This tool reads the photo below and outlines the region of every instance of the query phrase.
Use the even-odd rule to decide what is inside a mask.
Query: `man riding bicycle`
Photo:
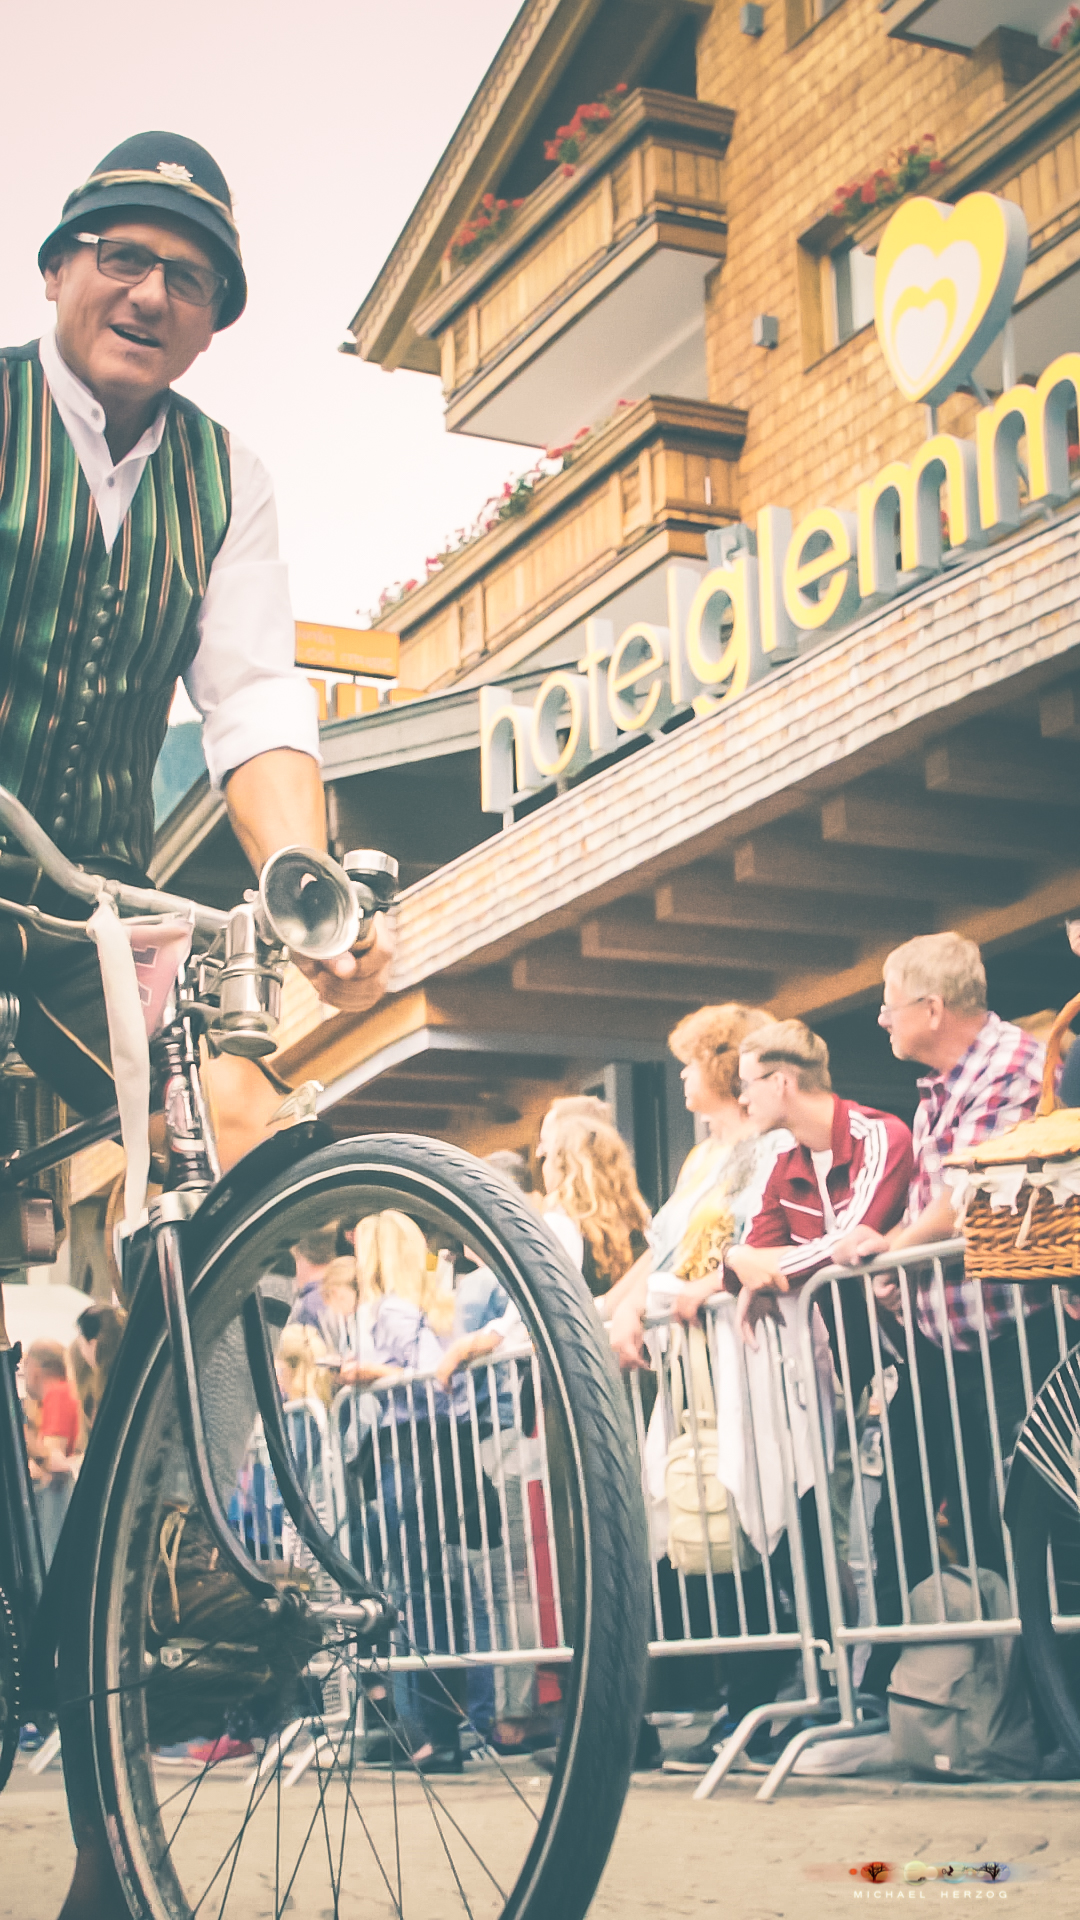
[[[107,877],[144,884],[153,842],[152,776],[179,677],[202,715],[204,750],[213,784],[223,789],[232,826],[255,872],[282,846],[327,844],[312,691],[294,665],[294,627],[269,475],[253,455],[172,386],[245,307],[247,288],[228,185],[209,152],[183,136],[148,131],[121,142],[68,198],[37,259],[57,315],[55,332],[25,347],[0,352],[0,776],[71,860]],[[26,1062],[82,1116],[100,1112],[115,1099],[97,954],[0,919],[0,986],[19,994],[18,1048]],[[281,1092],[247,1059],[223,1055],[209,1065],[222,1166],[227,1167],[257,1142]],[[304,966],[323,1001],[362,1010],[382,996],[391,959],[384,915],[366,952]],[[0,837],[0,895],[70,915],[73,904],[27,876],[17,848]]]
[[[153,838],[152,776],[179,677],[202,715],[204,749],[212,782],[224,791],[231,824],[256,873],[284,845],[326,845],[316,717],[310,688],[294,667],[294,629],[270,480],[260,461],[172,386],[245,307],[247,288],[228,186],[211,155],[189,138],[151,131],[123,141],[70,196],[37,258],[57,314],[55,332],[27,346],[0,352],[0,776],[70,860],[108,878],[145,885]],[[115,1096],[97,954],[0,916],[0,986],[20,999],[17,1051],[83,1117],[107,1109]],[[281,1095],[253,1061],[223,1054],[208,1066],[221,1162],[226,1168],[257,1142]],[[324,1002],[359,1011],[385,991],[392,945],[381,914],[364,950],[325,963],[301,962]],[[81,909],[34,873],[21,848],[0,835],[0,896],[69,917]],[[84,1850],[64,1915],[85,1920],[105,1912],[95,1859]]]

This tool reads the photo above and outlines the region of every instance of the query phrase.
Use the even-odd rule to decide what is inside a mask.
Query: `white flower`
[[[179,163],[159,161],[156,170],[166,178],[177,181],[192,181],[193,177],[189,169]]]

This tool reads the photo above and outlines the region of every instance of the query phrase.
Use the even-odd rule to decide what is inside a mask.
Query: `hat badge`
[[[180,163],[163,161],[157,163],[157,172],[171,180],[190,182],[194,179],[189,169]]]

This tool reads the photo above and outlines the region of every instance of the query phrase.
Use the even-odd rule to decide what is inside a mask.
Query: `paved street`
[[[818,1920],[880,1901],[901,1899],[921,1912],[947,1901],[983,1901],[1043,1920],[1071,1920],[1077,1911],[1080,1863],[1077,1835],[1080,1789],[1077,1785],[940,1789],[884,1780],[791,1783],[772,1806],[760,1806],[753,1798],[759,1779],[738,1777],[707,1804],[692,1801],[692,1782],[644,1775],[632,1791],[612,1858],[592,1912],[596,1920],[670,1920],[724,1913],[742,1920]],[[72,1858],[62,1787],[55,1771],[37,1783],[20,1768],[0,1803],[0,1920],[56,1920]],[[873,1859],[901,1864],[911,1860],[982,1860],[989,1857],[1010,1865],[1010,1880],[994,1885],[873,1885],[848,1871]],[[301,1920],[323,1920],[310,1910]]]

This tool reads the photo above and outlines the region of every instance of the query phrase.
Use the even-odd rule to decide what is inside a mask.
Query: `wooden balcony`
[[[597,606],[669,557],[704,558],[706,531],[738,519],[737,464],[746,431],[746,414],[737,409],[654,397],[622,410],[591,440],[569,469],[543,483],[529,511],[490,530],[384,617],[384,625],[401,633],[401,677],[414,689],[444,687],[494,654],[512,649],[514,660],[587,616]]]
[[[705,399],[704,281],[727,249],[722,191],[723,160],[735,120],[732,111],[683,97],[641,88],[630,94],[605,133],[596,137],[569,180],[559,170],[528,198],[505,235],[467,268],[455,272],[444,261],[442,284],[418,308],[413,321],[419,335],[438,343],[449,427],[532,445],[560,444],[622,400],[660,392]]]

